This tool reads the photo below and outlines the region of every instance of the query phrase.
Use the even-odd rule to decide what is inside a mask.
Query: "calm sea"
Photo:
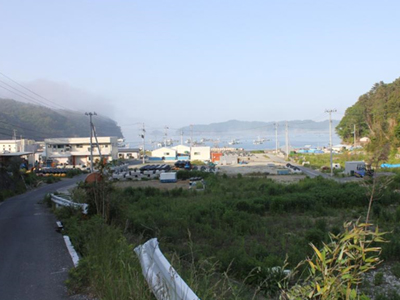
[[[206,141],[204,145],[215,147],[224,147],[243,148],[246,150],[264,150],[275,149],[275,135],[265,136],[236,136],[230,135],[223,137],[210,137],[211,141]],[[301,148],[306,146],[317,147],[327,147],[329,144],[329,132],[319,132],[317,133],[297,133],[289,134],[289,145],[294,148]],[[151,140],[149,137],[146,141],[146,149],[151,150],[158,148],[157,144],[163,141],[161,138]],[[142,140],[127,140],[126,143],[129,147],[136,148],[142,147]],[[278,148],[285,148],[285,135],[278,135]],[[339,136],[333,133],[332,140],[333,145],[341,144],[341,140]],[[173,140],[175,145],[180,144],[181,137],[179,136],[168,137]],[[264,144],[255,145],[254,140],[260,139],[265,139]],[[229,145],[229,142],[236,138],[240,143],[233,145]],[[195,137],[192,138],[198,142],[202,138],[210,138],[206,136],[200,137]],[[184,137],[184,143],[189,137]]]

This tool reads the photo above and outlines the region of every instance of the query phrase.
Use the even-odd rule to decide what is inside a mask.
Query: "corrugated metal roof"
[[[33,152],[13,152],[11,153],[0,153],[0,156],[8,157],[19,156],[33,154]]]

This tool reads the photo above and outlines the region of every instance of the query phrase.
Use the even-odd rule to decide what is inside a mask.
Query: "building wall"
[[[196,160],[200,160],[204,161],[206,160],[210,160],[211,152],[211,148],[209,147],[192,147],[191,152],[191,161]]]
[[[176,150],[178,154],[190,154],[190,147],[183,145],[178,145],[171,148]]]
[[[160,157],[170,158],[168,159],[176,158],[176,150],[171,148],[163,147],[162,148],[156,149],[152,151],[152,157],[157,157],[162,158]]]
[[[13,153],[18,152],[22,152],[20,140],[1,140],[0,143],[0,151],[3,152],[8,152]]]
[[[85,138],[62,138],[46,139],[45,142],[47,159],[52,159],[61,163],[66,163],[78,165],[79,164],[83,164],[87,165],[90,161],[90,137]],[[117,137],[98,137],[98,141],[102,155],[108,162],[118,158],[118,154]],[[100,155],[94,137],[92,145],[94,161],[100,159]]]

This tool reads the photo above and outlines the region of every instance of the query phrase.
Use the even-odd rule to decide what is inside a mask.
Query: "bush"
[[[71,178],[75,176],[79,175],[83,173],[81,169],[77,168],[73,168],[75,169],[69,169],[66,174],[66,177]]]

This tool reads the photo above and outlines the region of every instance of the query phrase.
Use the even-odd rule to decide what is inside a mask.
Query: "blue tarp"
[[[400,164],[382,164],[381,167],[384,168],[400,168]]]

